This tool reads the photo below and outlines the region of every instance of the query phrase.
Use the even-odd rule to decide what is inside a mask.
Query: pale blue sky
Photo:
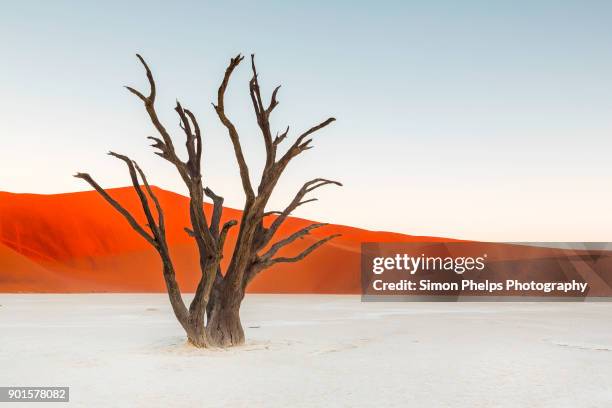
[[[106,186],[127,185],[124,167],[103,154],[110,149],[131,155],[141,163],[154,183],[183,194],[184,190],[171,167],[151,153],[144,137],[154,133],[139,102],[122,88],[123,84],[145,87],[145,77],[133,53],[141,52],[153,68],[160,92],[158,110],[169,127],[179,130],[172,108],[176,97],[197,113],[205,130],[205,174],[208,184],[226,197],[228,205],[239,206],[243,203],[238,174],[228,138],[210,106],[228,59],[237,53],[256,53],[262,86],[269,92],[278,82],[283,85],[273,123],[279,130],[290,124],[294,133],[332,115],[339,120],[315,138],[315,148],[290,167],[272,204],[281,208],[303,181],[320,175],[344,181],[345,188],[320,191],[320,201],[300,210],[299,216],[375,229],[488,240],[612,240],[612,1],[553,1],[287,2],[101,2],[21,1],[0,5],[0,141],[0,191],[52,193],[87,189],[81,181],[70,177],[77,170],[87,170]],[[252,168],[261,167],[263,150],[248,96],[249,65],[243,63],[230,85],[228,110],[238,127]]]

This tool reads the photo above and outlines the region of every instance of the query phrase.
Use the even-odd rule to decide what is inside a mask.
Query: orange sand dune
[[[0,192],[0,292],[160,292],[165,290],[157,254],[97,193],[91,191],[52,195],[20,194]],[[280,264],[264,272],[255,279],[249,289],[252,293],[360,293],[359,252],[361,242],[401,242],[422,240],[424,238],[386,232],[375,232],[344,226],[330,225],[313,231],[312,235],[287,248],[282,254],[297,253],[318,238],[333,233],[342,233],[340,237],[323,246],[299,263]],[[182,229],[188,225],[188,199],[178,194],[155,188],[156,193],[165,211],[169,241],[179,283],[185,292],[193,291],[199,277],[196,250],[191,239]],[[110,194],[144,223],[142,211],[136,195],[130,187],[109,190]],[[312,222],[297,218],[289,218],[277,234],[282,237]],[[240,211],[226,207],[223,214],[224,220],[240,218]],[[229,259],[237,228],[227,238],[225,262]],[[204,204],[205,211],[210,215],[211,205]]]

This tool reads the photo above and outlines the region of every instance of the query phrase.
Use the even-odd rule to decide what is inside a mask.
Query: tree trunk
[[[241,323],[239,313],[239,307],[223,308],[219,307],[214,309],[211,315],[211,319],[206,328],[206,333],[211,345],[219,347],[227,347],[240,345],[244,344],[245,340],[244,332]]]
[[[211,311],[208,317],[206,327],[203,322],[191,321],[186,331],[189,343],[199,348],[203,348],[218,347],[223,348],[242,345],[245,343],[245,335],[241,324],[239,312],[239,305],[225,306],[224,308],[221,304],[217,304]]]
[[[206,327],[206,336],[211,346],[222,347],[227,347],[241,345],[245,343],[245,337],[239,315],[240,305],[243,295],[241,294],[236,294],[237,298],[232,298],[227,301],[221,300],[215,303],[209,315]]]

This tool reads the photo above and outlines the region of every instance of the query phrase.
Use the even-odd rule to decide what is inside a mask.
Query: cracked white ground
[[[187,345],[164,294],[18,295],[0,294],[0,386],[70,386],[70,406],[94,407],[333,406],[496,407],[612,407],[612,303],[361,303],[359,296],[279,295],[247,295],[241,313],[247,339],[246,346],[228,350],[198,350]]]

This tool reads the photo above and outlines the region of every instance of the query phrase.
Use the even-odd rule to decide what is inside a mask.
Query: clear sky
[[[196,112],[205,131],[205,182],[226,197],[226,204],[239,208],[243,196],[230,141],[210,105],[231,55],[256,52],[261,83],[267,95],[276,84],[283,84],[272,124],[279,130],[291,124],[292,135],[332,115],[339,120],[316,136],[315,147],[290,166],[271,204],[271,210],[284,206],[304,180],[319,176],[341,180],[346,186],[318,192],[319,201],[303,207],[298,216],[381,230],[488,240],[612,241],[612,2],[606,1],[341,1],[275,2],[33,1],[7,2],[0,6],[0,191],[54,193],[88,189],[86,184],[70,176],[77,171],[89,171],[103,186],[125,186],[129,182],[123,164],[105,155],[110,149],[135,157],[156,185],[182,193],[186,192],[172,168],[149,150],[145,137],[154,133],[140,102],[121,87],[127,84],[146,89],[145,76],[133,53],[141,52],[152,66],[159,90],[158,110],[168,126],[181,138],[173,109],[175,97]],[[239,129],[253,173],[262,166],[263,148],[248,95],[249,65],[243,62],[230,85],[227,109]]]

